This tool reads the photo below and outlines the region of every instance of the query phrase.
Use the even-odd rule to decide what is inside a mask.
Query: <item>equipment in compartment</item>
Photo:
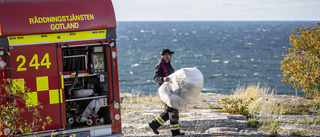
[[[68,127],[69,128],[97,125],[110,124],[112,120],[111,121],[110,114],[110,109],[108,106],[109,89],[108,84],[108,78],[107,74],[105,70],[106,61],[105,50],[103,46],[86,46],[88,47],[69,48],[63,49],[62,53],[63,57],[63,69],[64,75],[67,75],[69,77],[64,78],[64,82],[66,103],[66,112]]]
[[[75,102],[68,102],[67,101],[66,106],[67,121],[69,124],[73,124],[78,116],[79,115],[79,111],[80,105]]]
[[[86,97],[102,95],[108,95],[108,85],[107,76],[105,70],[106,61],[105,58],[105,50],[103,46],[86,46],[88,47],[68,48],[63,49],[62,53],[63,57],[63,70],[65,74],[70,76],[70,78],[64,80],[65,82],[64,84],[66,92],[66,99]]]
[[[95,73],[99,73],[104,72],[105,68],[104,65],[105,67],[104,62],[104,54],[102,53],[94,53],[92,54],[93,72]]]
[[[108,88],[107,81],[105,78],[104,82],[100,82],[100,79],[98,74],[97,76],[85,77],[81,77],[77,78],[73,87],[71,90],[69,90],[72,85],[74,81],[75,80],[71,78],[67,79],[64,80],[64,84],[66,92],[66,97],[67,99],[76,98],[86,97],[95,96],[105,95],[108,96]]]
[[[91,56],[90,71],[92,73],[104,73],[105,71],[105,62],[106,64],[105,56],[106,58],[105,53],[105,51],[103,46],[93,46],[95,47],[91,47],[90,52],[91,50],[91,54],[90,58]]]
[[[78,89],[80,90],[75,90],[73,91],[74,97],[78,98],[79,97],[88,97],[94,95],[94,93],[93,89]]]
[[[101,116],[101,112],[99,116],[99,113],[98,113],[100,109],[103,109],[104,112],[108,105],[107,98],[98,98],[100,99],[84,100],[78,101],[74,101],[66,102],[66,109],[67,121],[69,125],[73,126],[77,126],[88,125],[88,126],[95,125],[101,125],[105,123],[106,122],[106,118],[105,116]]]
[[[64,72],[67,71],[76,71],[77,69],[77,65],[79,65],[79,70],[86,70],[87,66],[87,49],[85,48],[71,48],[69,49],[64,49],[63,52],[63,68]],[[80,64],[78,64],[78,60],[80,60]]]
[[[95,73],[105,73],[106,71],[106,66],[105,68],[106,62],[106,54],[104,46],[100,45],[98,46],[79,47],[77,48],[66,48],[62,50],[63,62],[63,71],[66,72],[74,72],[78,70],[82,73],[84,73],[83,72],[92,74]]]

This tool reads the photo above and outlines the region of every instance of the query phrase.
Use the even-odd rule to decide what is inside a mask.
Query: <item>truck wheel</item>
[[[86,124],[89,126],[91,126],[93,123],[94,122],[90,119],[89,118],[87,122],[86,120]]]

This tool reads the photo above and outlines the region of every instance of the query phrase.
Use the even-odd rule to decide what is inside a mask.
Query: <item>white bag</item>
[[[195,68],[182,68],[172,74],[168,76],[171,80],[169,82],[165,82],[159,87],[158,92],[162,101],[170,107],[171,107],[180,111],[184,111],[186,109],[186,105],[194,103],[203,89],[204,81],[202,73],[197,69]]]

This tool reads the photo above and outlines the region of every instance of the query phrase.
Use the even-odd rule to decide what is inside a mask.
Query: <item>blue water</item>
[[[278,94],[288,94],[295,95],[295,90],[290,83],[281,83],[282,76],[281,65],[281,60],[285,57],[287,53],[286,49],[290,47],[289,38],[294,28],[306,26],[310,28],[317,27],[316,21],[304,21],[278,22],[274,21],[264,22],[221,22],[117,22],[117,39],[120,91],[123,93],[156,94],[157,90],[157,86],[152,79],[155,64],[160,60],[160,52],[164,47],[174,51],[172,65],[176,70],[186,67],[196,67],[201,71],[204,77],[204,87],[203,92],[212,93],[231,94],[239,86],[245,86],[260,83],[261,86],[267,86],[274,90]],[[298,89],[299,96],[305,94]]]

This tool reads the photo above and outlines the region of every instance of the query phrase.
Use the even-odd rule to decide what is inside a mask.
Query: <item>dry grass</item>
[[[260,84],[256,85],[250,85],[246,87],[244,86],[238,86],[238,87],[234,92],[234,94],[229,96],[229,97],[222,99],[221,104],[222,102],[222,111],[225,112],[230,113],[241,114],[245,116],[250,117],[261,114],[268,116],[274,114],[278,114],[282,111],[280,110],[279,109],[279,104],[281,100],[276,100],[275,97],[274,91],[270,91],[269,87],[260,87]]]
[[[247,107],[250,114],[255,115],[266,117],[269,117],[275,115],[280,115],[282,114],[284,109],[291,107],[288,105],[294,105],[300,102],[295,101],[295,102],[290,101],[293,99],[289,98],[281,98],[281,96],[276,95],[275,92],[268,87],[261,87],[260,84],[256,84],[258,85],[250,85],[246,87],[242,86],[239,86],[231,97],[233,99],[237,100],[241,99],[246,101],[251,100]]]
[[[268,96],[273,95],[273,90],[269,95],[269,89],[270,91],[269,87],[260,87],[260,84],[256,85],[249,85],[248,87],[238,86],[238,87],[232,96],[233,98],[238,99],[245,99],[252,98],[254,100],[258,100],[259,98]]]
[[[320,109],[320,97],[316,97],[313,99],[308,99],[301,97],[297,96],[276,95],[275,92],[268,87],[262,87],[258,84],[259,85],[250,85],[246,87],[244,86],[238,86],[238,87],[230,97],[231,98],[235,100],[251,100],[249,105],[248,106],[248,111],[252,114],[266,117],[276,115],[299,114],[320,114],[319,107]]]
[[[236,100],[232,102],[237,102],[239,100],[243,100],[243,102],[250,102],[249,104],[245,104],[247,109],[251,116],[253,116],[257,119],[259,119],[260,125],[259,129],[270,133],[273,135],[277,135],[280,132],[285,132],[279,129],[282,122],[287,123],[296,124],[288,121],[282,121],[285,119],[277,119],[282,115],[310,115],[316,116],[320,114],[319,107],[320,109],[320,96],[313,99],[307,99],[302,97],[296,96],[276,95],[273,90],[268,87],[262,87],[258,84],[259,85],[250,85],[246,87],[242,86],[238,86],[233,95],[230,95],[231,100]],[[301,118],[299,123],[298,121],[296,123],[303,124],[307,125],[312,124],[318,124],[317,118],[309,120],[305,118],[305,120],[301,123]],[[309,129],[303,130],[304,134],[314,134],[314,130],[309,132]],[[301,133],[303,131],[295,132],[299,130],[294,130],[290,133],[297,134]],[[233,106],[240,106],[239,104]]]

